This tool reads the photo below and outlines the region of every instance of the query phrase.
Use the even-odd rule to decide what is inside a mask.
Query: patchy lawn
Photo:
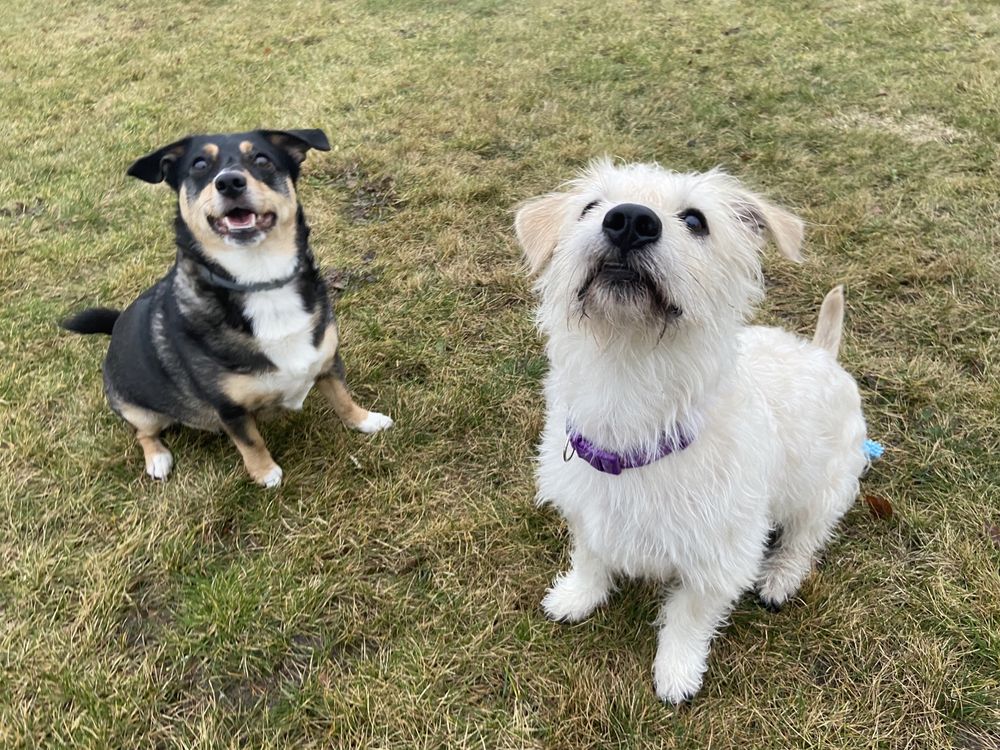
[[[0,402],[0,745],[93,747],[964,748],[1000,748],[1000,386],[998,382],[1000,9],[990,0],[703,3],[459,0],[452,2],[22,2],[0,0],[0,107]],[[569,177],[592,156],[606,153],[687,170],[722,165],[808,220],[808,263],[797,268],[768,256],[769,295],[759,319],[810,332],[821,295],[836,282],[847,284],[849,311],[843,359],[862,385],[872,435],[888,447],[862,490],[892,504],[887,521],[859,501],[796,605],[772,616],[746,598],[715,645],[703,691],[691,705],[677,710],[658,704],[650,686],[657,592],[650,585],[628,584],[609,607],[578,627],[549,624],[537,607],[548,580],[566,561],[566,532],[554,513],[533,506],[532,452],[541,423],[540,381],[546,367],[511,229],[513,204]],[[107,341],[64,334],[55,325],[65,313],[94,303],[123,306],[154,281],[172,261],[171,193],[124,177],[130,160],[188,132],[258,127],[324,127],[336,146],[307,160],[300,188],[319,259],[346,287],[338,304],[348,375],[359,400],[397,418],[395,429],[369,439],[343,430],[321,399],[262,427],[287,482],[273,493],[253,486],[226,438],[183,430],[167,435],[178,465],[165,485],[143,477],[141,451],[103,402],[99,366]]]

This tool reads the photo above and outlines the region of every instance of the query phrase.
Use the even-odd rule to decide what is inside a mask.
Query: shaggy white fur
[[[802,221],[749,191],[725,173],[679,174],[651,165],[616,166],[600,160],[563,191],[535,198],[518,209],[515,227],[541,298],[536,321],[545,335],[551,367],[545,386],[547,416],[539,448],[538,502],[551,503],[563,514],[572,536],[571,570],[557,577],[542,603],[551,619],[577,622],[607,600],[616,574],[673,583],[662,607],[653,676],[657,696],[674,704],[691,697],[701,686],[711,639],[740,595],[755,584],[764,603],[777,608],[796,592],[816,554],[856,496],[864,463],[865,425],[856,383],[835,361],[844,311],[841,288],[834,289],[824,302],[814,344],[779,329],[747,326],[746,321],[763,294],[760,254],[768,234],[785,256],[798,261]],[[653,452],[664,433],[694,435],[690,447],[616,476],[600,472],[579,457],[565,458],[568,424],[601,449],[618,453]],[[627,202],[651,210],[663,225],[655,240],[633,250],[616,247],[604,225],[610,211]],[[780,543],[767,553],[767,537],[773,528],[780,529]]]

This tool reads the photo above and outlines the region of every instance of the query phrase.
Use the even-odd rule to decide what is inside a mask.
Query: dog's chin
[[[621,324],[658,327],[661,331],[681,317],[682,312],[679,306],[672,302],[657,280],[647,272],[615,262],[607,262],[595,267],[584,281],[577,294],[581,315],[585,319],[601,319],[614,324]]]

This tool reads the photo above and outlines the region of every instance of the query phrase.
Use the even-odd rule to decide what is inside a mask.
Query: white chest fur
[[[628,470],[617,476],[601,473],[577,455],[566,461],[566,411],[550,407],[542,437],[537,477],[540,501],[553,503],[568,521],[575,538],[580,539],[612,569],[627,576],[666,580],[679,570],[700,577],[690,585],[718,585],[709,577],[720,570],[729,571],[726,559],[744,536],[763,537],[767,504],[776,458],[774,427],[756,392],[732,384],[729,392],[714,400],[690,447],[640,468]],[[707,555],[718,563],[706,566],[701,559]],[[653,410],[655,406],[647,399],[645,408]]]
[[[251,322],[256,340],[261,352],[271,360],[278,370],[260,378],[262,385],[280,399],[285,408],[299,409],[323,366],[326,356],[313,342],[314,316],[303,309],[301,298],[291,283],[278,289],[256,292],[248,295],[244,305],[244,314]]]

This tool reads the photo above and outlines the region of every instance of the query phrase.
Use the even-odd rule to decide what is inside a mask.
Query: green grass
[[[0,746],[53,747],[944,748],[1000,748],[1000,436],[997,115],[1000,102],[1000,12],[991,0],[705,3],[467,0],[448,2],[21,2],[2,0],[0,45],[0,576]],[[550,625],[537,608],[546,583],[566,561],[566,533],[557,516],[533,506],[532,453],[541,422],[543,358],[511,228],[514,203],[559,184],[590,158],[603,153],[690,170],[722,165],[808,220],[808,264],[795,268],[768,255],[769,294],[759,319],[808,332],[823,293],[836,282],[848,285],[849,320],[842,360],[862,385],[871,434],[889,447],[863,489],[891,500],[894,518],[877,521],[859,501],[796,605],[772,616],[745,599],[714,646],[704,689],[692,705],[677,710],[659,705],[650,687],[657,591],[649,585],[627,584],[611,606],[577,627]],[[228,440],[187,430],[168,436],[178,467],[163,486],[143,478],[141,451],[103,402],[99,366],[107,341],[60,333],[56,320],[89,304],[124,305],[156,279],[172,260],[170,191],[125,179],[130,160],[185,133],[260,127],[324,127],[336,146],[307,160],[301,187],[318,258],[351,281],[338,306],[349,378],[360,401],[395,416],[397,428],[370,439],[344,431],[319,398],[262,428],[287,481],[276,493],[252,486]]]

